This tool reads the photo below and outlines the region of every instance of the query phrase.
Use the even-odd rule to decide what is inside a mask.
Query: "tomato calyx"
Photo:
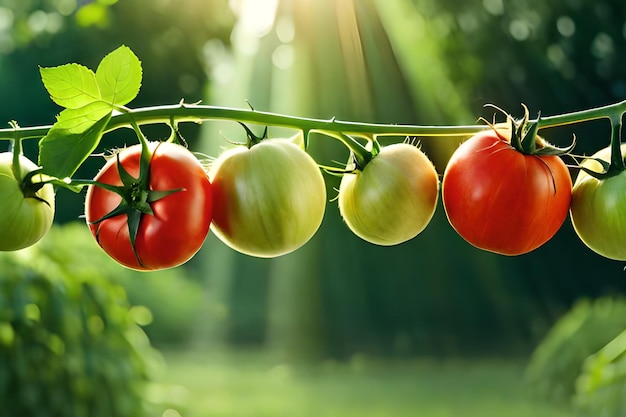
[[[18,184],[24,198],[31,198],[44,203],[50,207],[53,207],[50,203],[38,195],[38,192],[48,183],[41,181],[33,181],[35,175],[41,174],[44,169],[40,167],[28,172],[23,175],[22,158],[23,158],[22,145],[22,139],[16,138],[11,140],[10,151],[12,154],[12,160],[11,169],[14,177]],[[14,129],[20,128],[16,121],[11,121],[10,124]]]
[[[51,207],[50,201],[49,202],[38,195],[38,192],[48,183],[43,181],[39,182],[34,182],[33,179],[35,175],[40,175],[44,169],[40,168],[29,172],[21,179],[20,184],[20,189],[25,199],[26,198],[32,198],[40,202],[42,202]]]
[[[496,133],[500,139],[509,142],[514,149],[526,155],[547,156],[547,155],[560,156],[570,154],[575,147],[576,143],[576,138],[574,137],[572,142],[569,146],[562,148],[551,144],[539,136],[538,132],[541,116],[539,111],[536,121],[529,121],[529,110],[523,103],[524,115],[521,120],[516,120],[511,116],[495,106],[491,106],[504,113],[509,123],[510,138],[505,137],[494,125],[488,122],[487,123]]]
[[[142,217],[145,215],[154,215],[151,204],[177,192],[185,190],[181,188],[166,190],[150,190],[150,165],[153,153],[149,151],[147,146],[142,148],[139,167],[139,174],[137,178],[133,177],[123,166],[120,161],[119,152],[116,154],[117,161],[116,165],[122,185],[120,186],[93,181],[92,184],[100,187],[117,194],[122,198],[118,206],[100,218],[90,223],[96,225],[106,220],[117,216],[124,215],[127,217],[127,222],[131,247],[134,254],[138,262],[141,266],[145,266],[142,261],[137,252],[135,243]]]
[[[245,124],[241,122],[237,122],[242,126],[246,132],[247,139],[245,144],[241,143],[236,143],[234,144],[245,145],[249,150],[253,146],[260,143],[263,140],[267,138],[268,131],[268,127],[265,126],[262,136],[258,136]]]
[[[578,168],[579,168],[589,175],[599,180],[604,180],[618,175],[626,170],[626,164],[621,147],[621,132],[622,126],[620,113],[618,120],[611,119],[611,127],[610,158],[610,162],[600,158],[594,157],[584,158],[586,159],[595,161],[602,167],[602,171],[596,171],[579,163]]]
[[[341,132],[337,132],[323,131],[322,133],[337,139],[343,143],[350,151],[349,159],[344,168],[331,167],[327,166],[320,166],[324,171],[332,175],[342,176],[344,174],[354,173],[356,171],[362,171],[365,167],[375,156],[379,154],[382,148],[380,144],[375,137],[373,138],[368,137],[365,146],[352,137]]]
[[[382,148],[379,142],[375,138],[367,142],[365,146],[362,145],[353,138],[346,135],[347,138],[350,139],[349,144],[350,150],[353,170],[358,170],[362,171],[369,162],[380,153]]]

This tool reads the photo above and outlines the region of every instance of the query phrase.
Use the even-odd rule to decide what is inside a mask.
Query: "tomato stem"
[[[622,114],[626,112],[626,100],[619,102],[594,108],[574,112],[551,116],[543,117],[538,121],[540,130],[542,128],[556,127],[571,124],[579,123],[606,118],[612,119],[614,114]]]
[[[22,138],[19,137],[17,133],[19,126],[16,121],[11,121],[10,124],[12,126],[15,136],[11,140],[10,146],[10,150],[12,153],[12,172],[15,178],[20,185],[22,185],[22,173],[20,161],[20,157],[23,151],[22,148]]]
[[[356,164],[356,169],[362,170],[372,158],[381,148],[378,146],[375,153],[369,150],[353,138],[341,132],[325,131],[316,131],[318,132],[337,139],[349,148]]]
[[[609,174],[614,175],[618,174],[626,169],[621,149],[621,130],[622,132],[621,114],[615,114],[611,119],[611,163],[609,169]]]
[[[130,122],[131,125],[136,134],[141,145],[141,151],[140,174],[139,181],[143,184],[147,185],[149,181],[149,167],[152,156],[152,153],[149,148],[147,139],[143,133],[137,122],[132,118]]]

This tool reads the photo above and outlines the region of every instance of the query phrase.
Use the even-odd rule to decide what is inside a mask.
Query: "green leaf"
[[[57,122],[53,125],[53,129],[61,129],[73,134],[81,133],[87,130],[113,110],[112,106],[106,102],[98,101],[78,109],[65,109],[57,117]]]
[[[39,165],[43,167],[43,173],[59,178],[64,178],[72,176],[79,167],[97,146],[111,117],[110,109],[103,117],[90,125],[86,124],[81,124],[82,127],[88,126],[83,130],[76,128],[68,128],[58,127],[59,122],[52,127],[48,133],[39,143]],[[70,120],[80,121],[82,117],[76,117]]]
[[[125,105],[134,99],[137,95],[141,86],[142,76],[142,70],[141,63],[135,54],[127,46],[121,46],[103,58],[96,71],[96,78],[103,100],[115,105]]]
[[[115,106],[122,106],[133,100],[138,93],[141,85],[142,73],[141,63],[134,53],[127,46],[121,46],[103,58],[95,72],[79,64],[71,64],[50,68],[40,68],[43,83],[55,103],[66,108],[59,115],[56,122],[39,144],[40,151],[39,160],[45,174],[60,178],[70,177],[97,146],[109,121]]]
[[[77,109],[85,106],[102,99],[96,76],[93,71],[81,65],[73,63],[51,68],[40,68],[40,72],[44,85],[54,102],[63,107],[70,109]]]

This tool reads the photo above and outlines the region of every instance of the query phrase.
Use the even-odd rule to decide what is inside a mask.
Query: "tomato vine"
[[[132,128],[142,146],[142,158],[147,165],[150,156],[141,126],[159,124],[169,125],[175,137],[180,123],[202,123],[213,120],[222,120],[238,122],[248,129],[245,124],[293,128],[303,133],[305,152],[311,132],[341,141],[349,149],[352,156],[345,169],[335,171],[340,175],[362,173],[373,159],[386,153],[378,141],[378,137],[468,137],[483,134],[491,128],[497,133],[494,139],[531,157],[540,157],[544,154],[560,155],[569,154],[573,147],[565,149],[554,148],[540,149],[549,145],[537,136],[539,149],[535,147],[535,138],[539,130],[607,118],[612,123],[609,160],[598,157],[585,158],[597,162],[593,167],[584,163],[573,167],[601,181],[621,174],[626,168],[621,149],[622,118],[626,110],[626,100],[604,106],[567,113],[529,119],[527,109],[521,122],[506,114],[510,134],[499,133],[507,124],[479,124],[458,126],[436,125],[382,124],[329,119],[318,119],[261,111],[251,108],[245,109],[186,103],[182,101],[177,104],[132,108],[127,106],[138,94],[142,77],[141,62],[128,47],[122,46],[103,58],[95,72],[79,64],[68,64],[57,67],[40,69],[42,80],[53,101],[63,108],[53,125],[21,127],[13,120],[8,128],[0,129],[0,140],[8,140],[13,142],[12,170],[16,180],[21,181],[20,157],[22,140],[39,140],[38,175],[30,175],[25,178],[33,182],[50,183],[79,192],[84,186],[94,185],[94,181],[72,179],[74,173],[95,149],[104,135],[121,128]],[[432,214],[430,210],[436,201],[438,183],[435,175],[434,192],[428,200],[428,210],[420,215],[427,221]],[[420,187],[397,177],[397,182],[411,192],[419,193]],[[404,241],[405,237],[391,239],[378,235],[369,240],[393,243]],[[401,198],[396,192],[391,202],[382,194],[375,194],[386,205],[398,203]],[[421,219],[414,229],[418,232],[426,226]],[[265,138],[258,138],[247,146],[255,146]],[[410,175],[411,169],[407,165],[403,175]],[[369,236],[368,231],[361,231],[359,235]],[[364,137],[366,145],[355,139]],[[152,215],[150,209],[141,215]],[[367,219],[372,225],[378,219]],[[398,224],[397,229],[402,230],[404,224]],[[279,208],[281,201],[272,202]],[[147,175],[141,180],[147,185]],[[358,218],[359,213],[350,213]]]
[[[157,124],[176,125],[183,122],[200,123],[211,120],[226,120],[280,127],[299,129],[305,132],[334,133],[368,137],[377,136],[422,136],[426,137],[447,136],[467,136],[489,128],[483,124],[471,125],[421,125],[368,123],[330,119],[317,119],[249,109],[245,109],[186,103],[182,101],[173,105],[162,105],[131,109],[127,108],[113,115],[104,128],[104,134],[118,129],[132,127],[133,121],[140,125]],[[614,122],[621,119],[621,115],[626,113],[626,100],[595,108],[549,116],[538,119],[530,119],[529,122],[538,122],[538,128],[543,129],[581,123],[605,118]],[[20,127],[0,129],[0,140],[8,140],[16,138],[27,139],[40,139],[46,136],[53,125]]]

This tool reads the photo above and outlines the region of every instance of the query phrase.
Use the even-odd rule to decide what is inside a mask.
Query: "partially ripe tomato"
[[[438,196],[439,180],[434,166],[424,153],[416,147],[406,143],[399,143],[383,147],[363,168],[352,173],[344,174],[340,185],[338,202],[341,215],[348,226],[356,235],[371,243],[388,246],[404,242],[418,235],[429,223],[435,211]]]
[[[258,257],[275,257],[294,251],[306,243],[317,231],[323,219],[326,203],[326,192],[324,180],[318,165],[304,150],[288,139],[265,139],[251,147],[239,146],[226,150],[214,161],[209,173],[214,192],[214,214],[212,228],[216,236],[233,249],[245,254]]]
[[[568,214],[571,196],[571,180],[567,167],[557,155],[527,155],[515,149],[511,144],[508,132],[489,129],[475,135],[463,143],[452,156],[444,173],[442,184],[442,199],[449,222],[464,239],[478,248],[505,255],[520,255],[534,250],[549,240],[558,231]]]
[[[155,270],[175,267],[188,261],[201,247],[208,233],[212,216],[212,193],[207,174],[202,165],[189,150],[179,145],[166,142],[151,142],[147,145],[152,153],[149,164],[149,190],[142,190],[138,181],[128,188],[128,197],[140,197],[144,191],[164,194],[155,201],[147,202],[153,214],[140,213],[138,227],[133,249],[131,242],[129,223],[130,215],[122,214],[101,220],[120,205],[122,198],[118,193],[93,184],[87,190],[85,211],[87,223],[98,243],[111,257],[124,266],[138,270]],[[135,178],[139,177],[140,169],[141,145],[134,145],[120,151],[118,157],[110,158],[94,179],[99,182],[117,186],[123,186],[117,159],[126,172]]]
[[[608,258],[622,261],[626,260],[626,219],[624,215],[626,208],[626,171],[604,179],[599,179],[581,170],[578,174],[573,188],[570,212],[573,225],[576,232],[580,238],[590,249],[603,256]],[[591,159],[587,159],[581,165],[596,172],[602,172],[603,168],[600,163]],[[591,158],[596,158],[609,162],[611,153],[610,146],[595,153]],[[626,144],[621,145],[622,152],[626,152]]]
[[[13,153],[4,151],[0,156],[0,250],[5,251],[19,250],[32,245],[41,239],[49,230],[53,222],[55,210],[55,196],[52,184],[47,184],[37,190],[23,190],[14,175],[12,168]],[[21,154],[19,161],[22,177],[37,169],[37,165]]]

